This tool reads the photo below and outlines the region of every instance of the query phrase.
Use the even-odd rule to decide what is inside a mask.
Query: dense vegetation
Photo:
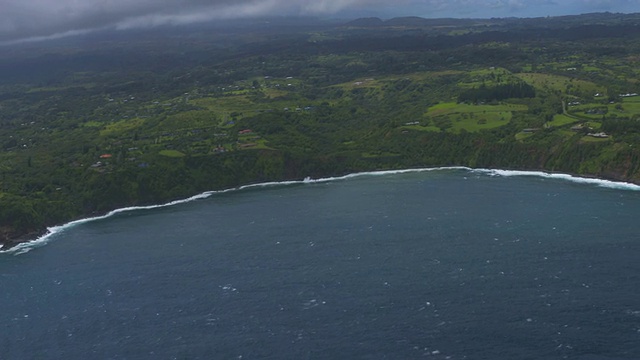
[[[4,47],[0,59],[0,242],[7,246],[45,230],[46,226],[128,205],[151,204],[248,183],[343,174],[363,170],[456,165],[558,171],[630,181],[640,181],[640,96],[640,15],[592,14],[583,16],[519,20],[488,20],[364,19],[344,25],[311,20],[280,19],[280,26],[266,25],[165,29],[161,31],[93,35],[47,43]]]

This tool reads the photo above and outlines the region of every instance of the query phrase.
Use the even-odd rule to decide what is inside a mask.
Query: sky
[[[400,16],[419,16],[429,18],[452,17],[463,18],[518,17],[532,17],[576,14],[605,11],[627,13],[640,12],[640,0],[0,0],[0,43],[8,43],[50,39],[81,34],[102,29],[122,30],[136,28],[150,28],[161,25],[178,25],[207,22],[225,19],[299,15],[338,18],[350,18],[374,16],[385,18]]]

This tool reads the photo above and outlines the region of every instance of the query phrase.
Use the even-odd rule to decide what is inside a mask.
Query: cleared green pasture
[[[347,90],[351,90],[359,88],[372,88],[381,89],[383,85],[382,80],[377,80],[373,78],[368,78],[364,79],[359,79],[345,83],[339,84],[334,86]]]
[[[591,109],[606,109],[607,113],[605,116],[608,117],[615,115],[621,117],[629,117],[637,115],[640,115],[640,97],[627,97],[622,99],[622,103],[608,104],[584,104],[570,107],[569,112],[578,116],[585,118],[597,120],[602,119],[603,114],[587,114],[585,112]]]
[[[592,109],[607,109],[607,116],[614,114],[618,116],[629,116],[640,115],[640,96],[634,96],[632,97],[628,97],[622,98],[622,103],[610,104],[602,105],[604,104],[584,104],[576,106],[572,106],[569,110],[571,112],[582,117],[586,117],[592,119],[601,119],[603,114],[585,114],[585,111]]]
[[[575,114],[583,119],[594,120],[602,120],[603,116],[604,115],[598,114],[587,114],[583,112],[579,112]],[[604,116],[606,116],[605,114]]]
[[[523,111],[527,111],[528,109],[527,105],[511,104],[489,105],[474,105],[451,102],[446,103],[440,103],[429,108],[425,116],[430,117],[461,113],[493,113],[500,112]]]
[[[261,138],[254,141],[249,142],[242,144],[239,145],[239,150],[274,150],[274,149],[268,146],[266,140]]]
[[[406,125],[408,126],[403,126],[399,129],[405,130],[422,131],[435,132],[439,132],[442,130],[441,129],[435,126],[431,125],[427,126],[415,125]]]
[[[129,119],[121,120],[117,122],[109,124],[105,128],[100,131],[100,136],[122,135],[126,133],[129,133],[136,129],[140,127],[144,124],[145,120],[140,118]]]
[[[594,130],[598,130],[602,127],[602,123],[598,122],[590,121],[584,124],[589,128]]]
[[[276,88],[263,88],[262,91],[268,99],[274,99],[286,96],[290,93]]]
[[[213,112],[218,112],[218,113],[234,111],[250,111],[257,108],[256,104],[252,102],[246,95],[239,95],[237,96],[228,96],[213,98],[200,98],[191,100],[190,103],[207,109]]]
[[[530,133],[520,132],[515,135],[516,140],[521,141],[522,141],[533,136],[534,134],[535,133]]]
[[[568,112],[577,116],[581,118],[596,120],[601,120],[604,114],[589,114],[585,112],[593,109],[598,110],[606,110],[607,113],[611,113],[613,111],[617,112],[614,106],[609,105],[595,104],[581,104],[583,105],[573,106],[568,109]]]
[[[203,98],[191,100],[192,104],[205,108],[207,116],[214,117],[223,123],[225,123],[232,118],[240,119],[254,114],[259,111],[263,111],[290,106],[291,102],[281,103],[277,101],[266,104],[258,104],[251,101],[248,96],[242,95],[236,96],[228,96],[216,98]],[[268,96],[280,96],[277,91],[270,92]]]
[[[569,88],[573,92],[583,92],[595,94],[599,92],[602,93],[606,90],[591,82],[582,80],[578,80],[563,76],[558,75],[535,73],[520,73],[515,75],[536,88],[547,89],[566,93]]]
[[[512,112],[489,112],[491,113],[479,114],[476,113],[476,116],[464,118],[462,114],[453,117],[451,132],[459,133],[462,130],[472,132],[499,127],[508,124],[512,117]]]
[[[581,120],[562,114],[558,114],[554,116],[553,121],[547,123],[548,126],[554,127],[558,127],[578,122]]]
[[[612,140],[611,137],[607,138],[597,138],[590,136],[585,136],[580,139],[580,142],[585,143],[599,143],[608,142]]]
[[[100,128],[104,125],[103,124],[97,121],[89,121],[82,124],[83,127],[94,128]]]
[[[161,150],[159,153],[159,155],[167,157],[176,158],[180,158],[186,156],[185,154],[179,151],[175,150]]]
[[[338,87],[348,90],[365,87],[381,89],[385,83],[406,79],[416,82],[427,82],[431,79],[450,76],[458,76],[465,73],[461,71],[451,70],[444,70],[446,71],[430,72],[420,72],[398,75],[390,75],[378,78],[364,78],[356,79],[352,81],[335,85],[333,86]]]
[[[430,122],[430,128],[434,127],[438,129],[444,124],[448,131],[457,133],[463,130],[471,132],[499,127],[507,124],[511,119],[514,111],[525,111],[529,108],[525,105],[504,104],[498,105],[478,105],[460,104],[451,102],[449,103],[442,103],[431,107],[424,115]],[[424,127],[423,130],[431,131],[431,129]]]
[[[622,104],[623,112],[631,114],[640,114],[640,96],[637,96],[633,97],[628,97],[624,98]],[[615,104],[613,107],[615,108]]]
[[[501,68],[488,68],[484,69],[476,70],[467,73],[466,79],[458,83],[459,87],[467,89],[480,87],[481,85],[492,86],[511,82],[517,78],[508,70]]]
[[[582,71],[589,72],[598,72],[602,70],[598,67],[591,65],[586,65],[588,66],[583,66]]]
[[[568,138],[572,137],[576,135],[576,132],[572,131],[568,129],[561,129],[554,132],[553,133],[559,136],[563,137]]]
[[[218,124],[219,118],[216,113],[204,110],[190,110],[192,111],[187,111],[168,116],[160,125],[159,128],[163,130],[175,131],[176,130],[183,130],[195,128],[211,127]]]

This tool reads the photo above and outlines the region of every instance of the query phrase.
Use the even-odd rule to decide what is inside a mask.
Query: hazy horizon
[[[39,41],[83,34],[99,30],[122,30],[173,25],[182,25],[212,22],[227,19],[244,19],[285,16],[315,16],[323,18],[339,18],[344,19],[366,17],[392,18],[402,16],[415,16],[427,18],[477,18],[534,17],[576,15],[597,12],[632,13],[640,11],[640,0],[571,0],[560,2],[552,0],[400,0],[392,2],[380,0],[220,0],[142,0],[134,2],[122,0],[90,0],[79,2],[72,0],[62,0],[54,2],[42,0],[4,0],[0,14],[0,43],[11,43],[35,40]]]

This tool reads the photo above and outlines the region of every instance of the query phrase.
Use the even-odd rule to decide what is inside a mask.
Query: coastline
[[[301,180],[289,180],[241,185],[227,189],[215,191],[206,191],[184,199],[174,200],[163,204],[143,206],[133,206],[115,209],[99,215],[84,214],[85,217],[72,220],[64,224],[50,227],[44,227],[40,230],[19,233],[9,227],[0,228],[0,254],[21,254],[46,244],[52,236],[73,226],[89,222],[108,218],[117,214],[130,211],[145,210],[172,206],[201,199],[205,199],[215,194],[245,190],[245,189],[302,184],[325,183],[367,176],[379,176],[414,173],[454,170],[460,170],[492,176],[512,177],[517,176],[527,176],[553,179],[622,190],[640,191],[640,183],[627,182],[621,179],[609,179],[583,174],[552,172],[537,169],[533,170],[474,168],[463,166],[451,166],[447,167],[415,168],[404,169],[370,171],[351,173],[344,175],[334,176],[312,179],[308,177]]]

